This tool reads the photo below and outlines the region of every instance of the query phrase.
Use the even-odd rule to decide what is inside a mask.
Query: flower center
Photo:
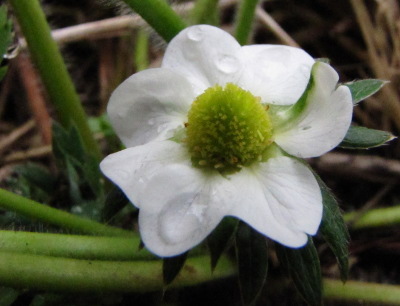
[[[272,142],[272,131],[271,122],[265,106],[260,103],[260,98],[254,96],[250,93],[229,82],[224,88],[218,85],[209,88],[194,101],[188,114],[188,122],[186,126],[188,148],[192,156],[192,161],[195,166],[214,168],[223,171],[235,171],[260,159],[263,152]]]

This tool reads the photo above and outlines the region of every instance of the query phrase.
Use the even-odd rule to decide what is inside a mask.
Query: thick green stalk
[[[84,260],[4,252],[0,252],[0,285],[5,286],[50,291],[91,292],[147,292],[163,289],[162,266],[162,261],[108,261]],[[180,274],[170,286],[175,287],[194,285],[211,280],[219,279],[233,275],[235,271],[234,265],[225,257],[221,258],[215,270],[211,273],[208,256],[202,256],[188,259]]]
[[[351,223],[350,228],[357,229],[373,227],[380,227],[387,226],[396,225],[400,224],[400,206],[394,206],[396,207],[379,208],[370,210],[360,215],[358,212],[353,212],[345,214],[344,217],[345,221]]]
[[[324,279],[324,298],[329,299],[336,299],[344,301],[347,301],[359,304],[367,303],[369,305],[375,305],[379,304],[386,305],[400,305],[400,286],[383,284],[359,282],[355,281],[348,281],[344,284],[338,280],[332,280]]]
[[[157,259],[154,255],[150,254],[146,249],[139,250],[140,242],[139,236],[127,237],[114,237],[92,236],[71,235],[61,234],[43,233],[16,231],[6,231],[2,230],[0,233],[0,250],[8,252],[25,253],[58,257],[66,257],[80,259],[115,260],[123,261],[128,260],[136,260]]]
[[[59,50],[55,42],[52,38],[50,29],[38,0],[9,0],[12,8],[28,44],[29,50],[38,70],[49,95],[51,101],[55,106],[59,120],[65,128],[74,123],[79,131],[86,148],[99,159],[101,155],[99,148],[89,128],[85,114],[71,79],[69,75]]]
[[[110,236],[132,236],[133,233],[122,229],[109,226],[84,218],[44,205],[2,189],[0,189],[0,209],[13,211],[26,217],[35,219],[45,223],[58,226],[64,229],[71,230],[75,232],[88,234]]]
[[[167,4],[165,0],[123,0],[128,5],[146,21],[156,32],[168,42],[177,34],[186,27],[185,23],[171,7]]]
[[[219,0],[197,0],[193,9],[192,10],[190,16],[191,14],[190,20],[192,24],[203,24],[218,25],[219,23],[219,13],[218,4]]]
[[[243,45],[247,44],[252,28],[252,25],[255,13],[255,10],[259,0],[241,0],[239,8],[236,18],[236,23],[235,36],[239,43]]]

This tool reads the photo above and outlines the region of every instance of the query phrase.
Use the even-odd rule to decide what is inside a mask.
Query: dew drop
[[[224,73],[229,74],[236,72],[238,69],[238,62],[236,58],[232,56],[228,55],[222,55],[217,61],[216,63],[217,67],[220,71]]]
[[[151,126],[155,124],[155,120],[156,119],[152,118],[148,120],[148,124]]]
[[[194,27],[188,30],[187,35],[188,39],[194,41],[199,42],[203,39],[204,35],[203,30],[199,27]]]

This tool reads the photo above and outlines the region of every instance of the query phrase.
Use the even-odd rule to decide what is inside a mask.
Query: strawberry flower
[[[308,235],[315,235],[320,224],[323,210],[321,192],[312,172],[298,159],[320,156],[337,146],[343,139],[351,123],[353,105],[349,89],[345,86],[337,86],[338,76],[332,67],[325,63],[315,61],[301,49],[277,45],[262,45],[240,46],[232,36],[218,28],[206,25],[197,25],[183,30],[168,45],[161,67],[136,73],[123,82],[113,93],[108,104],[108,115],[117,134],[127,148],[105,158],[100,166],[104,174],[122,189],[132,203],[139,208],[139,226],[143,242],[150,251],[164,257],[177,255],[190,249],[206,238],[225,216],[237,217],[264,235],[286,246],[296,248],[306,244]]]

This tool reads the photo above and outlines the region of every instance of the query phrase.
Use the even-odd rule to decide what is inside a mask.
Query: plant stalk
[[[186,24],[172,8],[168,5],[166,1],[162,0],[123,0],[129,6],[145,20],[156,32],[168,42],[182,30],[186,27]]]
[[[96,235],[113,236],[131,236],[135,234],[132,232],[102,224],[94,221],[71,214],[67,212],[44,205],[2,189],[0,189],[0,208],[6,210],[13,211],[28,218],[32,218],[45,223],[58,226],[64,229],[72,230],[74,232]]]
[[[361,304],[367,303],[369,305],[375,305],[379,304],[384,305],[400,305],[400,286],[384,284],[369,283],[354,281],[348,281],[344,284],[338,280],[334,280],[324,279],[324,295],[325,299],[333,299],[345,301],[353,301],[354,303]]]
[[[113,260],[123,261],[130,260],[142,260],[157,259],[154,255],[150,254],[146,249],[139,250],[140,242],[139,236],[125,237],[114,237],[92,236],[74,235],[17,231],[12,231],[0,230],[0,250],[4,252],[9,252],[60,257],[64,257],[80,259]]]
[[[111,261],[83,260],[45,256],[31,255],[16,253],[0,252],[0,285],[5,286],[50,291],[77,292],[148,292],[160,290],[164,288],[162,277],[162,261]],[[221,258],[215,270],[211,273],[208,256],[203,256],[188,259],[181,272],[170,287],[178,287],[194,285],[204,282],[224,278],[235,274],[234,265],[225,257]]]
[[[237,13],[235,25],[236,27],[235,32],[235,36],[238,41],[242,46],[248,43],[250,33],[251,33],[256,7],[258,3],[258,0],[242,0],[239,5],[239,9]]]

